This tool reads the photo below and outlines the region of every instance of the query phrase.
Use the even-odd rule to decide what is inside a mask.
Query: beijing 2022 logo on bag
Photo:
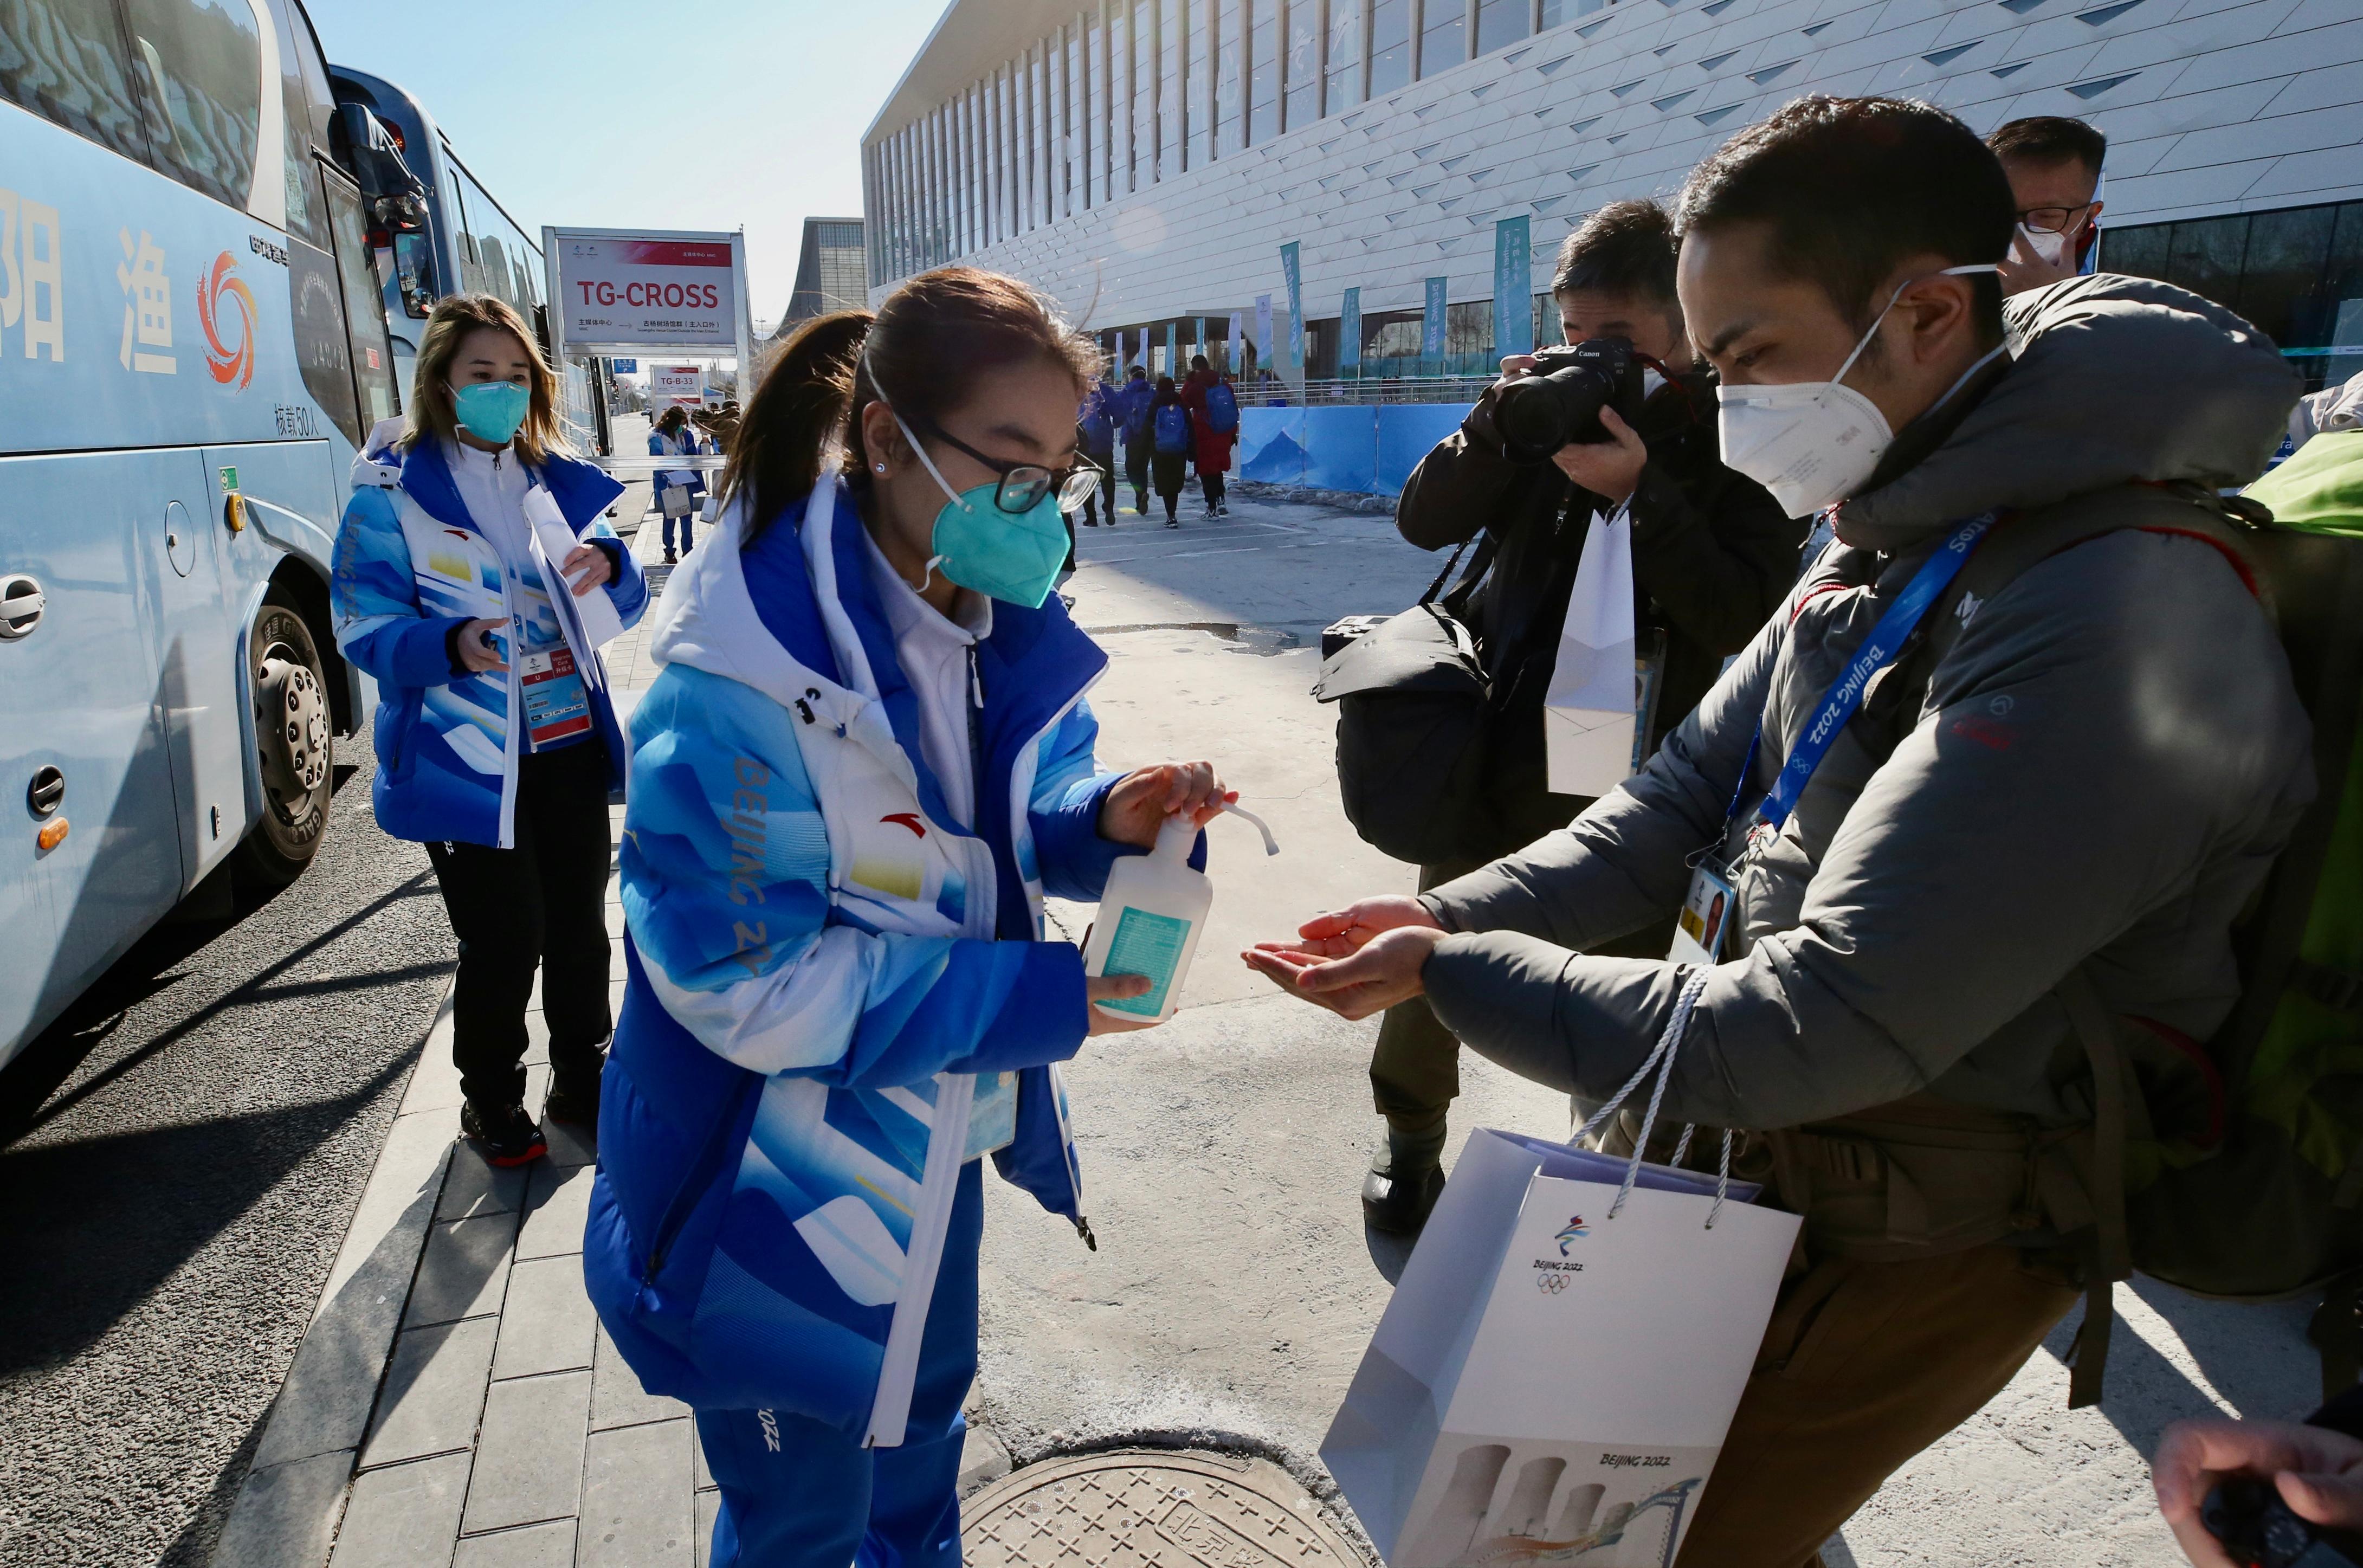
[[[1584,1263],[1537,1259],[1535,1262],[1537,1288],[1545,1294],[1555,1296],[1562,1294],[1569,1288],[1571,1274],[1584,1271]],[[1581,1215],[1574,1215],[1555,1237],[1562,1259],[1567,1258],[1575,1241],[1588,1236],[1588,1229]]]

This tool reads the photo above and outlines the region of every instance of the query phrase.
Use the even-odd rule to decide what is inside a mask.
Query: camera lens
[[[1568,443],[1605,439],[1598,415],[1614,395],[1615,383],[1594,365],[1578,363],[1509,384],[1498,394],[1493,417],[1507,455],[1518,462],[1542,462]]]

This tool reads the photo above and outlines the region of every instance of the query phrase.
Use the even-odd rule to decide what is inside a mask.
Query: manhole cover
[[[1129,1451],[1075,1457],[1026,1466],[982,1490],[962,1505],[964,1560],[969,1568],[1362,1568],[1362,1558],[1323,1519],[1314,1500],[1284,1471],[1267,1462],[1207,1453]]]

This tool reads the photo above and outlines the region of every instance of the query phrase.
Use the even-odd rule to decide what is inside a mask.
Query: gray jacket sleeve
[[[2191,971],[2214,1016],[2167,1019],[2201,1034],[2230,1006],[2228,925],[2313,792],[2306,729],[2273,631],[2231,569],[2203,542],[2129,531],[2092,541],[2030,570],[1984,606],[1941,667],[1920,722],[1877,771],[1816,860],[1796,921],[1714,970],[1679,1055],[1664,1114],[1716,1126],[1777,1129],[1884,1104],[1923,1089],[2044,998],[2068,971],[2137,927],[2169,989]],[[1678,859],[1695,840],[1738,729],[1735,686],[1762,678],[1736,667],[1682,733],[1693,767],[1654,768],[1598,822],[1437,893],[1457,929],[1426,963],[1424,981],[1440,1020],[1479,1052],[1539,1082],[1603,1098],[1632,1073],[1667,1022],[1681,976],[1672,963],[1584,957],[1567,951],[1605,907],[1633,908],[1628,885],[1659,908],[1686,878]],[[2105,957],[2094,969],[2106,995],[2125,980]]]
[[[1678,906],[1688,886],[1690,856],[1719,840],[1791,618],[1785,605],[1732,662],[1694,711],[1671,731],[1640,773],[1593,803],[1573,823],[1512,855],[1421,895],[1428,909],[1452,931],[1521,931],[1565,948],[1588,949],[1645,926]],[[1759,758],[1758,779],[1769,776]]]

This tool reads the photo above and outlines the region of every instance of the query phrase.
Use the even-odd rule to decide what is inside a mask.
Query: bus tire
[[[316,852],[328,823],[334,777],[331,746],[332,711],[319,653],[308,625],[280,588],[271,590],[249,633],[249,673],[262,799],[262,814],[235,851],[239,880],[266,888],[284,887],[304,871]]]

